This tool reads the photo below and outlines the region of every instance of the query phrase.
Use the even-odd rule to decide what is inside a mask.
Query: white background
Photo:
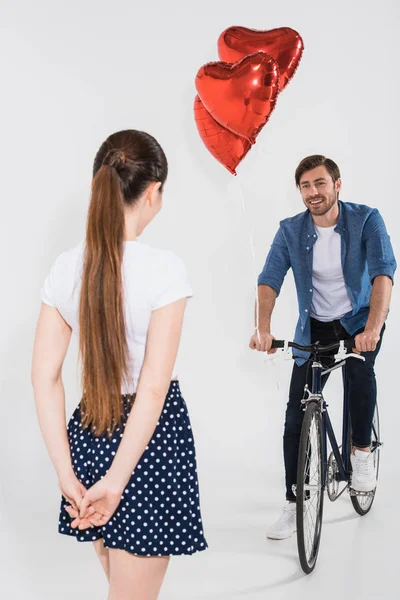
[[[1,300],[1,404],[2,410],[0,515],[1,595],[10,600],[105,598],[107,584],[91,548],[57,534],[59,499],[57,481],[45,451],[36,420],[30,376],[32,346],[40,304],[39,289],[56,256],[83,238],[93,159],[100,144],[112,132],[127,128],[143,129],[154,135],[164,147],[170,163],[163,210],[141,239],[155,246],[170,248],[185,259],[196,295],[188,310],[180,357],[181,388],[189,407],[196,438],[204,521],[210,549],[197,555],[173,560],[161,596],[162,600],[321,598],[397,598],[399,461],[397,445],[400,415],[397,380],[399,300],[395,285],[391,312],[377,368],[384,443],[380,489],[372,513],[363,519],[356,516],[347,497],[327,507],[318,568],[311,577],[304,577],[298,565],[295,538],[282,542],[266,542],[264,535],[267,524],[276,518],[284,500],[281,440],[291,362],[272,361],[247,349],[252,327],[255,276],[261,269],[279,220],[304,209],[294,185],[294,170],[304,155],[324,153],[340,165],[343,181],[342,199],[378,207],[386,222],[395,250],[399,250],[398,203],[398,6],[395,0],[322,3],[314,0],[248,1],[148,2],[89,0],[3,1],[0,10],[1,97]],[[290,25],[303,36],[306,48],[298,73],[279,99],[276,111],[233,178],[205,149],[197,133],[192,112],[195,73],[202,64],[217,59],[217,36],[231,24],[263,29]],[[291,339],[298,313],[292,277],[288,275],[273,318],[273,335]],[[79,400],[75,345],[70,348],[64,370],[68,417]],[[337,423],[340,403],[340,375],[336,373],[326,390]],[[254,226],[256,261],[252,256],[248,234]],[[242,212],[242,193],[247,213]]]

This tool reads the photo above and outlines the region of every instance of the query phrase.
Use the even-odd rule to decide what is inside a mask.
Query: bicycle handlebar
[[[328,352],[336,350],[339,348],[340,343],[339,341],[328,345],[320,345],[319,343],[311,345],[301,345],[294,342],[287,342],[288,347],[291,347],[303,351],[310,352],[314,352],[318,349],[318,352]],[[285,348],[285,340],[273,340],[271,348]],[[344,340],[344,345],[346,349],[351,351],[355,346],[355,339]]]

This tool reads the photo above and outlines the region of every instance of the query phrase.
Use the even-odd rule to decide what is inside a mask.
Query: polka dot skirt
[[[208,548],[204,537],[200,507],[194,441],[186,404],[181,394],[178,381],[171,382],[162,413],[154,433],[127,485],[115,513],[105,526],[81,530],[71,528],[72,519],[65,510],[67,502],[62,497],[60,513],[59,533],[74,536],[79,542],[92,541],[103,538],[105,547],[123,549],[136,555],[149,556],[163,556],[191,554]],[[74,471],[86,489],[98,481],[108,471],[123,434],[124,424],[115,430],[112,440],[102,436],[96,437],[81,426],[79,405],[68,423],[68,434]],[[122,396],[122,400],[125,404],[131,396]]]

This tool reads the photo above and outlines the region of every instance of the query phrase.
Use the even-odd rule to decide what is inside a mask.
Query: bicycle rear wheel
[[[299,449],[296,492],[297,512],[297,536],[298,550],[301,567],[306,574],[311,573],[315,566],[318,554],[322,527],[324,482],[323,481],[322,418],[320,404],[315,402],[310,402],[307,407],[303,421]]]
[[[378,480],[380,459],[380,429],[378,405],[376,405],[372,427],[371,442],[371,451],[373,455],[374,466],[376,479]],[[375,498],[376,489],[369,495],[350,495],[351,501],[355,510],[359,515],[364,516],[370,511]],[[349,457],[352,448],[351,437],[349,437]]]

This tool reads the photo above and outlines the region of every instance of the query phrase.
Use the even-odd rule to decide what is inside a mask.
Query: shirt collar
[[[335,232],[337,230],[338,232],[343,234],[346,231],[345,226],[345,210],[344,203],[340,200],[338,200],[339,212],[339,218],[335,228]]]
[[[344,203],[340,200],[338,200],[339,214],[338,222],[335,227],[335,231],[338,231],[338,233],[342,234],[346,231],[345,226],[345,212]],[[307,208],[307,233],[309,237],[313,237],[316,232],[315,225],[310,211]]]

